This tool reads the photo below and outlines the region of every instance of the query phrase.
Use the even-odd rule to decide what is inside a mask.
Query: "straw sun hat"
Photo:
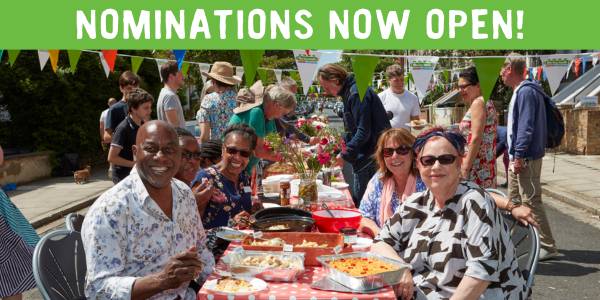
[[[263,103],[263,100],[266,90],[265,86],[264,88],[260,80],[254,83],[250,88],[243,88],[238,92],[237,99],[239,106],[234,109],[234,113],[238,114],[259,106]]]
[[[217,81],[222,82],[229,85],[236,85],[240,83],[241,79],[234,75],[234,68],[230,63],[226,62],[215,62],[212,67],[209,73],[205,72],[201,74]]]

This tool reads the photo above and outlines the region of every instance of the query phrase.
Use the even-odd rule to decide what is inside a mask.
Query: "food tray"
[[[293,245],[301,244],[305,240],[309,242],[315,242],[319,244],[327,244],[327,248],[301,247],[293,247],[293,252],[305,253],[305,258],[304,262],[306,266],[319,266],[321,265],[317,259],[318,256],[325,255],[335,255],[334,248],[339,246],[342,252],[351,252],[351,247],[345,247],[343,236],[341,234],[331,233],[299,232],[264,232],[261,238],[262,239],[266,240],[274,238],[281,238],[286,244]],[[254,239],[252,236],[247,236],[242,242],[242,247],[246,250],[271,251],[282,251],[284,247],[278,246],[258,246],[250,245]]]
[[[223,257],[223,262],[228,266],[229,270],[232,274],[238,274],[244,276],[256,276],[268,281],[283,281],[287,282],[294,281],[297,277],[305,271],[304,266],[304,253],[265,251],[245,251],[240,248]],[[248,257],[255,256],[264,256],[267,255],[273,255],[296,261],[300,268],[278,268],[254,266],[248,266],[241,264],[242,260]]]
[[[322,256],[318,257],[318,260],[328,272],[328,277],[333,280],[357,292],[366,291],[370,291],[399,283],[404,270],[408,267],[405,263],[372,253],[364,252],[356,252],[352,253],[347,253],[343,254]],[[398,267],[398,269],[396,270],[365,276],[354,276],[340,271],[330,266],[329,261],[345,258],[357,258],[370,258],[384,261]]]

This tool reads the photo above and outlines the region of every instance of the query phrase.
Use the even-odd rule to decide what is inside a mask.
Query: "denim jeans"
[[[375,161],[371,160],[372,161],[365,165],[361,169],[357,170],[353,170],[353,175],[352,196],[354,204],[355,204],[356,208],[360,207],[360,202],[366,190],[368,183],[373,176],[376,172],[377,168]]]

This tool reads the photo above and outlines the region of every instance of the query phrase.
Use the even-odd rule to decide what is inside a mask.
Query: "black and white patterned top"
[[[494,202],[480,187],[470,182],[460,182],[454,197],[447,201],[442,210],[437,206],[429,189],[423,192],[413,194],[385,224],[376,241],[382,241],[392,246],[403,260],[412,265],[416,299],[450,299],[464,275],[491,282],[481,298],[486,299],[525,299],[525,281],[518,267],[514,247],[510,238],[509,230]]]

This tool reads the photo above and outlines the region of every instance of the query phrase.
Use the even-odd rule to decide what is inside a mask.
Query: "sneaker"
[[[540,256],[539,261],[545,261],[553,259],[558,256],[559,256],[559,252],[555,250],[550,251],[544,248],[541,248],[540,251]]]

